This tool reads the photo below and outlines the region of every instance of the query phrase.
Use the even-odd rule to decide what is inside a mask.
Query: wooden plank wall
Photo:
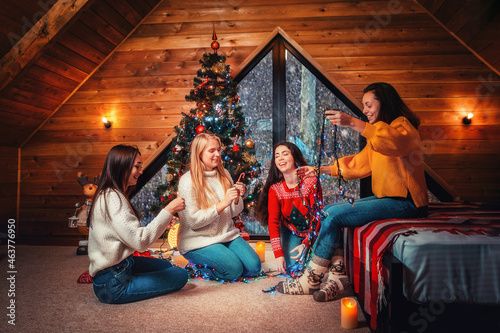
[[[146,160],[173,131],[181,116],[193,106],[183,99],[191,88],[202,54],[210,50],[213,21],[221,44],[220,52],[226,55],[233,71],[279,26],[296,41],[335,79],[360,100],[364,86],[376,81],[385,81],[393,84],[408,104],[423,119],[420,131],[424,144],[426,162],[466,200],[498,203],[500,197],[498,167],[500,147],[500,78],[432,19],[420,5],[413,1],[335,1],[277,0],[209,1],[200,0],[178,1],[164,0],[135,32],[61,108],[22,149],[22,180],[21,193],[23,230],[27,236],[44,235],[52,237],[68,237],[72,233],[67,227],[67,219],[73,212],[74,203],[83,199],[81,189],[76,180],[76,172],[81,171],[92,176],[99,173],[106,153],[115,143],[137,144]],[[474,112],[473,123],[468,126],[462,125],[462,118],[470,111]],[[100,121],[103,115],[112,121],[111,129],[105,129]]]
[[[56,239],[67,235],[78,236],[76,231],[67,228],[67,218],[73,214],[76,201],[83,204],[82,190],[76,180],[76,172],[84,171],[92,176],[99,174],[103,162],[102,158],[113,145],[102,143],[109,140],[109,132],[92,131],[92,126],[87,126],[89,112],[84,111],[79,113],[83,120],[75,121],[72,117],[68,123],[63,117],[52,120],[50,116],[89,76],[158,3],[158,0],[138,1],[128,1],[107,0],[103,1],[92,1],[92,5],[76,20],[37,58],[35,63],[24,71],[23,76],[15,80],[1,101],[2,107],[8,109],[10,123],[23,126],[11,126],[8,130],[14,133],[23,129],[29,133],[36,133],[22,148],[22,208],[20,213],[23,224],[22,228],[28,238],[43,235]],[[55,124],[57,130],[37,130],[38,125],[47,119],[51,119],[45,125],[50,129]],[[87,162],[89,158],[95,162],[88,167]],[[144,142],[144,136],[137,139]],[[103,124],[98,118],[97,125]],[[20,138],[12,135],[12,140]]]
[[[7,228],[2,227],[7,224],[9,219],[17,219],[17,211],[16,207],[17,203],[18,181],[18,148],[6,147],[0,147],[0,166],[3,172],[3,175],[0,180],[0,224],[2,233],[6,232]]]

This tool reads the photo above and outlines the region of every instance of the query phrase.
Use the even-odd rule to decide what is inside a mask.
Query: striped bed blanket
[[[412,219],[402,220],[396,219],[375,221],[364,226],[347,231],[349,235],[346,246],[352,248],[352,254],[350,272],[355,291],[358,295],[359,302],[370,316],[370,325],[373,330],[377,330],[377,317],[381,308],[384,304],[384,276],[387,277],[387,270],[383,267],[382,258],[386,251],[391,251],[394,242],[400,237],[415,235],[422,231],[443,232],[452,234],[473,236],[478,235],[487,235],[498,236],[500,232],[500,211],[478,211],[476,206],[458,205],[438,205],[432,208],[427,219]]]

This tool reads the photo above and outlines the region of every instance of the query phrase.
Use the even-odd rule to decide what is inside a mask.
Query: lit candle
[[[263,262],[265,261],[265,243],[261,241],[256,243],[256,252],[258,255],[262,263]]]
[[[351,329],[356,328],[358,323],[357,318],[358,317],[357,312],[357,302],[354,298],[346,297],[341,300],[341,328]]]

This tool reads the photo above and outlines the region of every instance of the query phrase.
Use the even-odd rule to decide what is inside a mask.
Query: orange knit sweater
[[[372,191],[377,198],[386,197],[407,197],[409,191],[416,207],[428,206],[428,196],[425,178],[422,153],[420,147],[421,142],[417,129],[404,117],[399,117],[389,125],[381,121],[371,124],[367,123],[364,131],[361,135],[367,139],[367,143],[364,149],[359,153],[341,158],[330,167],[332,176],[338,176],[337,163],[339,163],[341,175],[346,179],[359,179],[372,175]]]

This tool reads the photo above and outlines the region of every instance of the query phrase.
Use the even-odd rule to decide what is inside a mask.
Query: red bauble
[[[205,131],[205,126],[201,125],[198,125],[196,128],[196,133],[199,134]]]
[[[238,145],[234,145],[232,149],[232,150],[236,152],[240,150],[240,147]]]
[[[220,45],[215,39],[211,44],[211,47],[214,51],[214,53],[217,53],[217,49],[221,46]]]

